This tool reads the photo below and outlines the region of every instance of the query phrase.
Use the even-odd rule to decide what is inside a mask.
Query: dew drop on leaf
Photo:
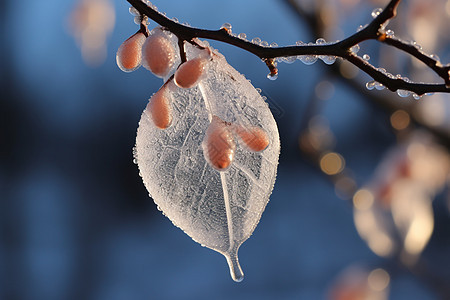
[[[233,280],[240,281],[244,278],[238,259],[238,249],[250,236],[256,227],[268,201],[274,185],[280,148],[277,126],[269,108],[259,93],[246,78],[229,65],[223,56],[214,50],[204,75],[196,86],[189,89],[180,88],[173,84],[166,91],[172,100],[172,125],[163,131],[155,126],[149,113],[142,113],[136,139],[136,160],[145,185],[155,202],[169,219],[197,242],[224,255],[228,263]],[[234,157],[226,170],[219,171],[205,159],[212,154],[205,154],[204,142],[211,147],[211,131],[224,131],[226,144],[231,145],[233,139],[239,140],[234,132],[229,136],[231,124],[237,124],[246,128],[260,128],[267,134],[268,146],[260,152],[249,151],[247,146],[237,143],[234,147]],[[186,44],[187,61],[200,56],[200,50],[191,44]]]

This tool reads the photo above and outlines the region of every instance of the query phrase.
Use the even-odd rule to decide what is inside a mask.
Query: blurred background
[[[143,68],[131,73],[123,73],[116,65],[115,54],[120,44],[137,30],[125,0],[20,1],[4,0],[0,4],[0,82],[1,90],[0,113],[0,299],[290,299],[450,299],[450,208],[449,172],[450,158],[450,94],[437,94],[416,100],[411,96],[403,98],[384,90],[369,90],[364,86],[372,79],[342,60],[329,67],[319,60],[313,65],[279,62],[280,75],[276,81],[267,80],[268,69],[258,58],[232,46],[211,42],[239,72],[243,73],[266,96],[278,123],[282,147],[278,176],[271,199],[254,234],[240,249],[240,261],[246,277],[242,283],[233,283],[225,260],[221,255],[194,242],[159,212],[145,189],[132,156],[137,124],[149,98],[163,83]],[[336,0],[161,1],[155,0],[154,4],[169,16],[202,28],[216,29],[226,22],[231,23],[233,34],[245,33],[250,40],[256,37],[282,45],[292,45],[297,41],[310,42],[322,37],[329,41],[341,40],[372,20],[371,12],[388,1]],[[427,53],[438,55],[444,64],[450,62],[450,0],[405,0],[400,4],[398,17],[388,25],[395,35],[420,44]],[[359,53],[373,64],[416,81],[442,82],[419,62],[394,49],[370,41],[360,44]]]

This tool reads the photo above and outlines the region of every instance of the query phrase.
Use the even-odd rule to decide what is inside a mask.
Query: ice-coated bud
[[[206,66],[209,59],[200,57],[199,58],[195,58],[185,62],[179,67],[175,73],[174,81],[176,85],[182,88],[190,88],[195,86],[203,76],[205,72]]]
[[[122,43],[119,48],[116,55],[116,61],[118,66],[122,71],[127,72],[131,72],[137,69],[141,66],[142,52],[142,45],[144,44],[146,37],[142,32],[137,32],[129,38]]]
[[[142,63],[145,68],[149,70],[154,74],[159,77],[165,77],[168,73],[172,67],[175,61],[176,57],[176,51],[170,40],[162,33],[155,33],[148,37],[142,47]]]
[[[236,146],[233,137],[232,133],[230,130],[229,125],[217,116],[214,115],[209,126],[207,130],[202,144],[203,152],[205,158],[208,163],[216,170],[223,171],[229,168],[234,158],[235,150]]]
[[[258,127],[251,127],[247,128],[243,126],[235,125],[233,129],[235,133],[249,150],[253,152],[258,152],[262,151],[268,147],[269,143],[269,139],[267,134],[262,128]]]
[[[145,111],[150,118],[152,119],[155,126],[161,129],[166,129],[171,125],[172,121],[172,109],[170,95],[167,89],[167,86],[163,86],[162,88],[151,97]]]

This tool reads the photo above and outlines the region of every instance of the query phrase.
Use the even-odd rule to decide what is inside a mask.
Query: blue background
[[[239,285],[231,280],[225,259],[219,254],[195,243],[159,212],[147,193],[132,159],[132,149],[140,115],[152,93],[163,83],[144,69],[128,74],[120,71],[115,62],[115,53],[121,42],[137,30],[125,1],[115,1],[116,25],[109,39],[107,61],[97,68],[87,67],[67,28],[67,18],[74,6],[71,1],[46,0],[42,1],[5,1],[0,5],[1,39],[1,96],[0,221],[0,299],[99,299],[323,299],[337,275],[349,265],[360,264],[373,268],[393,264],[372,253],[357,233],[353,221],[351,205],[336,196],[333,186],[317,168],[302,157],[297,141],[305,108],[317,82],[325,78],[334,84],[334,93],[323,110],[337,139],[337,148],[346,158],[347,166],[353,170],[359,184],[367,182],[382,156],[395,139],[386,115],[366,103],[362,97],[331,77],[324,77],[326,67],[321,61],[310,67],[300,63],[280,65],[280,77],[273,82],[266,79],[267,69],[257,57],[227,45],[213,43],[235,68],[243,74],[282,110],[277,116],[282,146],[278,178],[271,199],[254,234],[240,249],[240,261],[246,277]],[[283,1],[197,1],[159,1],[155,4],[169,15],[194,26],[214,29],[226,22],[232,23],[234,33],[245,32],[250,39],[257,36],[280,45],[293,44],[296,40],[313,41],[305,25]],[[391,299],[437,299],[438,295],[428,286],[400,266],[391,276]],[[440,269],[450,268],[449,259],[433,261],[432,257],[444,257],[449,248],[448,226],[450,221],[448,211],[438,207],[436,221],[441,237],[434,236],[424,254]],[[363,5],[360,14],[344,20],[343,35],[353,34],[358,25],[368,23],[373,7]],[[362,85],[370,78],[360,73]]]

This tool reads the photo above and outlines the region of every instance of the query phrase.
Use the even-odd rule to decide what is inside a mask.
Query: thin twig
[[[437,92],[450,93],[450,64],[443,65],[435,59],[416,49],[411,45],[398,39],[387,37],[384,28],[387,21],[395,17],[400,0],[391,0],[384,10],[370,23],[362,30],[341,41],[333,43],[280,47],[268,47],[259,45],[232,35],[229,31],[224,29],[214,30],[201,29],[184,25],[170,19],[153,8],[148,6],[140,0],[126,0],[141,13],[173,33],[181,40],[190,41],[194,38],[202,38],[214,40],[230,44],[247,51],[266,61],[279,57],[310,55],[319,55],[340,57],[347,60],[371,76],[378,82],[382,84],[392,91],[400,90],[407,90],[419,95]],[[404,51],[423,62],[433,70],[444,80],[445,84],[434,84],[410,82],[404,79],[395,77],[374,67],[351,51],[352,47],[366,40],[376,40]],[[270,69],[272,75],[274,70]]]

